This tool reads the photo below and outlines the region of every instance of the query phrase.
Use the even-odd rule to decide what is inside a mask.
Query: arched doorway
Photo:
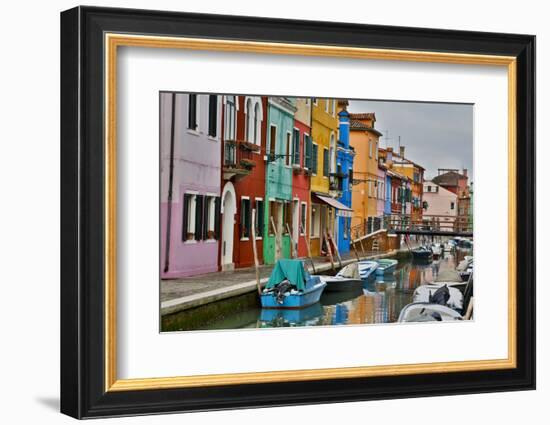
[[[222,270],[231,270],[234,268],[233,255],[234,229],[234,218],[236,211],[236,195],[234,187],[232,183],[228,182],[224,187],[222,195],[221,214],[222,212],[222,230],[221,253],[221,264]]]

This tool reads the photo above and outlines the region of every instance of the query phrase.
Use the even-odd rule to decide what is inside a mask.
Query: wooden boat
[[[334,276],[330,276],[320,275],[319,278],[328,285],[324,291],[348,291],[354,287],[361,287],[365,281],[374,273],[378,266],[377,261],[361,261],[349,264],[345,266]]]
[[[382,275],[386,273],[394,272],[398,261],[393,259],[380,259],[375,261],[379,264],[376,270],[376,275]]]
[[[464,320],[460,313],[449,307],[442,305],[423,302],[413,302],[413,303],[406,305],[401,311],[397,322],[423,322],[446,321]]]
[[[304,268],[303,262],[300,260],[285,259],[277,262],[265,287],[260,296],[262,308],[283,309],[301,309],[312,305],[318,302],[326,285],[318,276],[311,276]]]

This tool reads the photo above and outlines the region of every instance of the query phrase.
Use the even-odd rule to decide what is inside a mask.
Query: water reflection
[[[441,258],[432,262],[415,262],[408,260],[399,262],[394,273],[387,274],[383,276],[374,276],[361,286],[345,291],[323,293],[320,302],[304,309],[294,310],[261,309],[257,304],[251,305],[238,313],[210,319],[201,326],[180,326],[179,330],[221,329],[287,327],[387,323],[396,322],[403,307],[412,302],[413,293],[416,287],[425,283],[434,281],[440,273],[446,270],[454,270],[456,266],[466,255],[470,255],[472,251],[458,250],[452,254],[447,253]],[[218,303],[228,303],[232,300],[225,300]]]

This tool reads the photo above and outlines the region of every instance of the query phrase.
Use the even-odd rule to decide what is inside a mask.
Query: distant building
[[[454,193],[439,185],[429,180],[424,182],[424,201],[427,207],[424,212],[423,221],[432,228],[451,231],[455,229],[456,219],[458,212],[458,196]]]
[[[400,145],[399,153],[393,152],[393,170],[408,177],[410,181],[410,187],[411,191],[410,196],[411,207],[410,212],[406,212],[411,215],[411,220],[416,224],[422,221],[423,209],[423,195],[424,169],[423,167],[405,157],[405,146]]]
[[[433,182],[442,187],[456,194],[458,198],[457,203],[458,212],[457,215],[457,231],[467,231],[468,227],[470,211],[470,195],[469,191],[467,170],[463,169],[461,174],[458,169],[438,169],[438,175],[432,179]]]

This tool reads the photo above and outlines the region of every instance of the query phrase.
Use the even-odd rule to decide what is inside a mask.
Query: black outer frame
[[[97,417],[336,402],[535,389],[535,36],[489,33],[290,20],[110,8],[78,7],[61,13],[61,412],[77,418]],[[117,392],[104,392],[104,170],[104,51],[103,32],[112,32],[360,47],[516,56],[517,63],[517,368],[508,370],[342,379],[298,382],[253,384],[180,389]]]

